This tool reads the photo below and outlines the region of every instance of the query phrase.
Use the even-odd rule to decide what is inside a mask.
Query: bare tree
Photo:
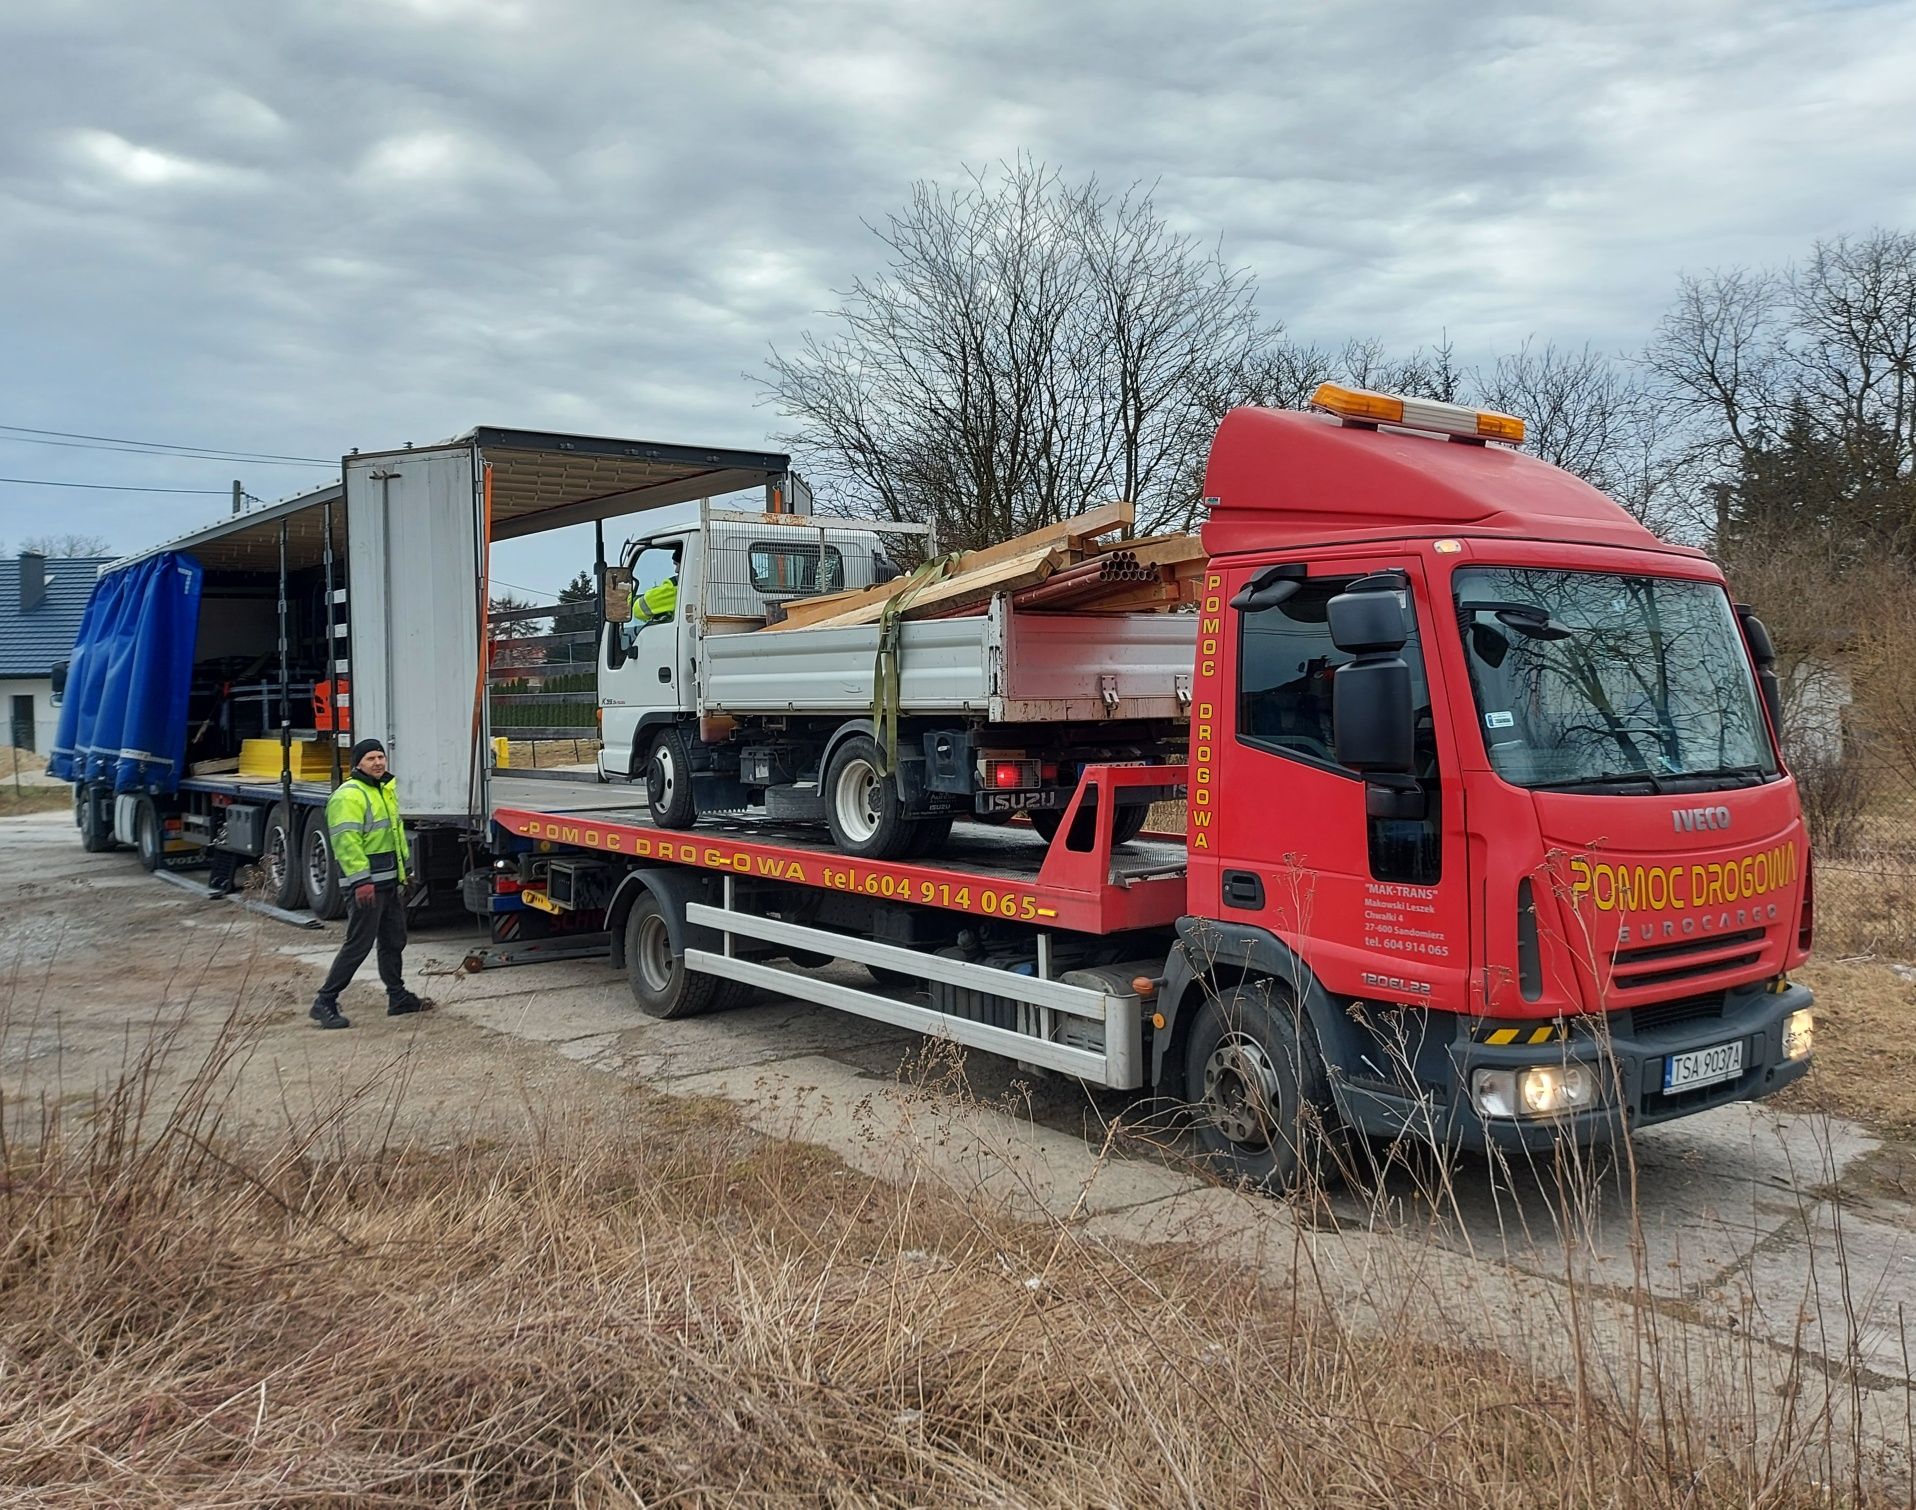
[[[952,192],[921,182],[906,210],[871,228],[888,253],[882,272],[855,282],[829,314],[834,332],[804,335],[796,352],[770,356],[767,397],[795,422],[781,440],[807,455],[810,471],[836,487],[847,503],[893,519],[932,522],[946,546],[978,545],[1045,524],[1109,498],[1129,497],[1146,529],[1186,520],[1192,507],[1190,456],[1206,442],[1217,394],[1237,386],[1268,335],[1257,320],[1251,279],[1160,218],[1146,189],[1110,195],[1094,179],[1075,186],[1041,164],[1023,158]]]
[[[21,554],[37,554],[49,557],[73,558],[78,557],[99,557],[112,555],[111,542],[104,537],[96,535],[66,534],[55,536],[38,536],[22,541]]]

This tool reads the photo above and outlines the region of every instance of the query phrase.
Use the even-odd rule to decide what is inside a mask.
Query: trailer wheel
[[[624,953],[630,989],[638,1008],[657,1019],[687,1018],[711,1010],[720,997],[721,978],[691,971],[684,966],[682,944],[672,920],[658,896],[648,890],[637,897],[627,915]]]
[[[143,869],[152,873],[163,868],[165,856],[165,841],[164,830],[156,805],[151,797],[141,797],[137,804],[135,818],[135,833],[138,856]]]
[[[1289,1192],[1305,1178],[1325,1175],[1334,1112],[1322,1057],[1309,1016],[1280,983],[1262,978],[1202,1002],[1186,1043],[1185,1091],[1201,1156],[1219,1174],[1276,1193]]]
[[[696,818],[691,778],[691,757],[684,735],[678,728],[666,728],[654,738],[646,764],[645,775],[648,803],[653,820],[659,827],[680,830],[693,828]]]
[[[837,746],[827,768],[822,788],[829,827],[838,848],[847,855],[883,860],[906,857],[918,835],[917,820],[907,817],[898,796],[895,775],[880,776],[881,758],[876,742],[868,735],[858,734],[846,738]]]
[[[315,812],[308,818],[301,844],[301,878],[305,903],[316,917],[326,920],[336,920],[346,913],[346,900],[333,854],[329,833],[323,813]]]
[[[303,890],[297,861],[299,810],[289,810],[283,802],[272,807],[265,826],[262,851],[258,865],[259,873],[264,881],[268,899],[276,908],[289,909],[299,905],[303,899]]]
[[[109,799],[103,802],[99,793],[89,786],[82,789],[81,804],[79,817],[83,849],[88,852],[98,853],[110,851],[115,847]]]
[[[1143,830],[1149,814],[1149,806],[1140,804],[1118,807],[1114,824],[1113,845],[1126,843],[1135,838]],[[1072,826],[1070,846],[1075,849],[1089,849],[1095,832],[1096,808],[1081,808]],[[1049,843],[1062,827],[1062,810],[1033,810],[1029,815],[1033,828]]]

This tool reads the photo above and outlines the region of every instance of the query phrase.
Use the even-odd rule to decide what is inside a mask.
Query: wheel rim
[[[1280,1113],[1279,1078],[1264,1047],[1244,1034],[1232,1034],[1219,1044],[1206,1061],[1203,1082],[1203,1109],[1209,1121],[1233,1144],[1249,1151],[1268,1149]]]
[[[662,809],[670,807],[676,795],[677,783],[676,767],[670,750],[663,742],[655,749],[648,770],[648,799],[655,806]]]
[[[833,795],[835,816],[841,833],[852,842],[869,841],[877,831],[881,818],[880,807],[882,780],[871,761],[856,757],[841,767]]]
[[[283,888],[288,871],[287,836],[283,827],[274,826],[269,833],[263,858],[263,866],[269,883],[276,892]]]
[[[640,920],[635,953],[640,976],[648,991],[655,995],[662,995],[670,988],[672,963],[669,933],[663,918],[656,914],[648,914]]]
[[[324,896],[330,882],[331,859],[329,839],[323,829],[316,828],[308,849],[306,876],[310,897],[316,900]]]

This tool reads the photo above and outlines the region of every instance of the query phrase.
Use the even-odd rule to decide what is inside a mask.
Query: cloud
[[[237,12],[228,0],[74,0],[0,15],[0,53],[12,66],[0,111],[0,422],[324,456],[496,422],[760,447],[780,425],[750,382],[771,343],[789,347],[884,250],[865,227],[905,204],[914,178],[960,184],[965,170],[1026,152],[1076,178],[1152,185],[1160,212],[1257,273],[1266,313],[1321,341],[1373,335],[1402,348],[1448,334],[1466,360],[1485,360],[1530,335],[1626,350],[1649,334],[1683,267],[1784,261],[1821,236],[1916,218],[1916,7],[1793,0],[1602,0],[1556,11],[1498,1],[1170,8],[1137,0],[936,0],[795,7],[758,0],[497,0],[299,0]],[[35,533],[48,496],[129,547],[198,503],[0,490],[0,540]],[[228,468],[0,445],[0,474],[224,487]],[[289,470],[245,479],[256,494],[305,480]]]

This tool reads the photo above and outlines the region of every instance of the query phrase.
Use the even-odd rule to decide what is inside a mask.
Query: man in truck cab
[[[315,1022],[325,1030],[350,1026],[337,1001],[370,951],[376,947],[379,974],[388,994],[388,1016],[416,1013],[429,1004],[404,987],[401,964],[407,939],[404,895],[409,857],[396,787],[382,742],[368,737],[351,746],[352,772],[329,799],[324,817],[343,886],[354,894],[345,939],[309,1013]]]
[[[640,613],[645,623],[659,622],[670,619],[675,614],[678,598],[679,558],[675,555],[669,572],[665,580],[646,591],[639,600]]]

